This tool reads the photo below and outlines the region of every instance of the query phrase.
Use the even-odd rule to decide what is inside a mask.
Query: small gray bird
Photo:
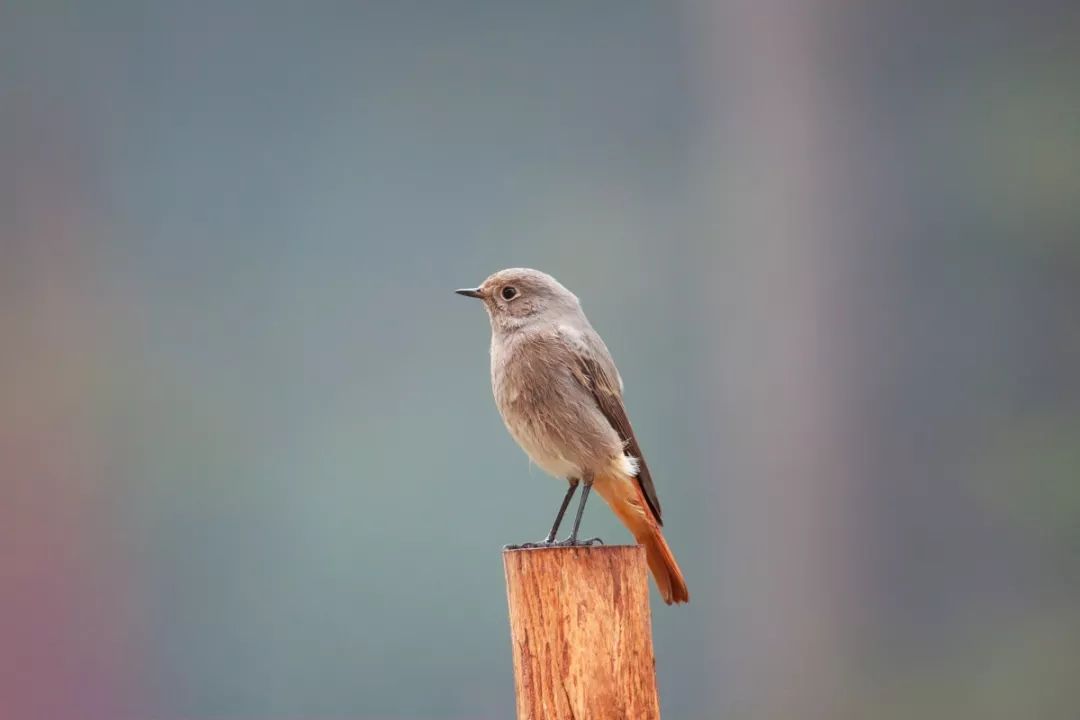
[[[457,290],[458,294],[483,300],[492,327],[491,356],[492,385],[497,407],[511,435],[538,467],[570,483],[546,540],[524,546],[585,545],[599,540],[578,541],[578,532],[589,491],[594,487],[646,551],[647,561],[663,598],[667,604],[688,602],[688,590],[680,569],[661,531],[661,509],[652,480],[622,402],[623,383],[607,348],[584,315],[578,298],[551,276],[536,270],[515,267],[492,274],[478,288]],[[556,533],[578,485],[584,486],[569,539],[556,542]]]

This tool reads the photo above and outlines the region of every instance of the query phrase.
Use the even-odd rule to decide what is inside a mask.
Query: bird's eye
[[[507,286],[502,289],[501,294],[502,298],[507,301],[511,300],[516,297],[518,293],[517,289],[511,286]]]

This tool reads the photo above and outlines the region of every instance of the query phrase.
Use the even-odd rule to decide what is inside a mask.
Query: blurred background
[[[628,406],[664,502],[667,535],[691,584],[689,607],[652,606],[659,683],[666,720],[1077,718],[1080,712],[1080,7],[1075,3],[784,0],[564,2],[44,2],[15,0],[0,7],[0,718],[16,720],[496,719],[513,717],[513,691],[500,545],[542,537],[564,489],[529,463],[504,430],[490,396],[485,313],[450,292],[507,265],[549,270],[577,293],[623,370]],[[630,539],[602,503],[590,505],[585,527],[613,543]]]

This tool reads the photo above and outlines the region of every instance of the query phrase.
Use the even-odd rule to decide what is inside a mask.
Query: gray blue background
[[[729,2],[14,2],[0,8],[0,551],[0,717],[68,719],[468,719],[513,717],[513,692],[500,545],[542,536],[562,493],[507,437],[489,396],[486,319],[480,308],[450,293],[508,265],[544,268],[575,291],[616,357],[627,385],[626,400],[665,506],[666,532],[690,583],[692,604],[668,609],[653,594],[658,676],[665,719],[850,718],[1074,718],[1080,699],[1080,181],[1080,16],[1074,3],[733,0]],[[617,543],[629,537],[599,502],[586,513],[586,531]]]

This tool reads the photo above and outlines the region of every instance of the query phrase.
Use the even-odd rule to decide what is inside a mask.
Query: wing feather
[[[636,478],[657,523],[662,525],[661,508],[649,470],[625,409],[622,398],[622,382],[606,347],[594,332],[595,342],[590,347],[579,341],[570,343],[577,366],[574,375],[591,393],[601,411],[621,438],[628,454],[636,458],[638,469]],[[576,340],[580,338],[565,338]]]

